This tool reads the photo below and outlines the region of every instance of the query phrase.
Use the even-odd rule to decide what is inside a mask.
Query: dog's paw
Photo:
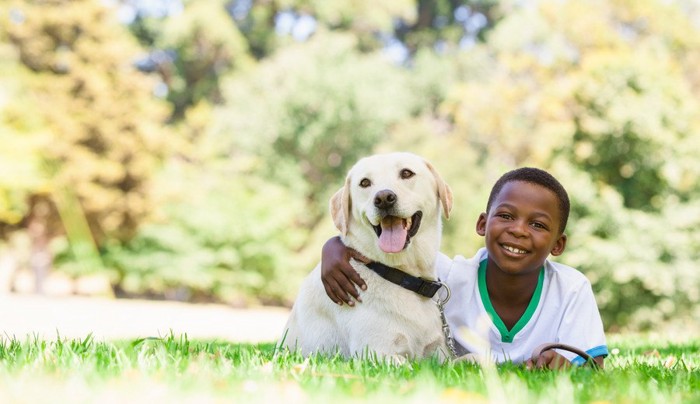
[[[401,366],[407,363],[408,361],[407,357],[402,355],[394,354],[392,355],[388,355],[385,359],[390,363],[396,366]]]

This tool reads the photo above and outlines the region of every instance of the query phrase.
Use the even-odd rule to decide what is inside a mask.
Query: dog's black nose
[[[387,209],[392,207],[395,203],[397,199],[396,195],[393,191],[389,190],[381,190],[375,195],[374,202],[374,206],[380,209]]]

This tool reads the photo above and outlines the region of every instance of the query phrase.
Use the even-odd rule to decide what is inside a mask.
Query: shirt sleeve
[[[558,334],[558,342],[580,348],[592,357],[607,356],[608,351],[602,322],[590,283],[585,277],[571,293],[571,297],[564,311]],[[562,351],[558,352],[575,364],[580,365],[585,363],[584,358],[573,353]]]
[[[436,268],[438,279],[444,282],[446,282],[449,276],[452,264],[452,260],[446,255],[440,252],[437,256],[436,261]]]

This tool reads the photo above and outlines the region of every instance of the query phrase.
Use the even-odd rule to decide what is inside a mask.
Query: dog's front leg
[[[382,333],[377,333],[369,339],[370,343],[362,345],[357,342],[362,341],[367,341],[367,335],[358,335],[357,338],[353,338],[351,344],[351,351],[354,356],[366,359],[382,361],[388,361],[394,364],[399,365],[406,363],[407,359],[415,358],[416,354],[412,349],[407,335],[400,333],[394,333],[384,332]]]

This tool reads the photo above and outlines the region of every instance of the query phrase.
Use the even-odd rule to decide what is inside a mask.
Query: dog
[[[357,162],[348,173],[344,186],[333,195],[330,201],[330,213],[345,245],[358,251],[375,264],[366,264],[352,259],[351,264],[367,283],[367,290],[361,292],[362,303],[352,307],[336,305],[326,294],[321,279],[320,264],[304,279],[278,347],[300,352],[305,357],[314,353],[339,354],[346,358],[356,357],[386,359],[401,363],[409,359],[436,357],[442,362],[450,356],[446,343],[439,310],[433,299],[389,281],[378,274],[376,264],[384,271],[387,266],[392,274],[403,274],[398,282],[411,283],[406,280],[422,282],[435,292],[442,286],[436,280],[435,264],[440,245],[442,226],[441,213],[448,219],[452,206],[452,191],[432,165],[420,156],[404,152],[367,156]]]

